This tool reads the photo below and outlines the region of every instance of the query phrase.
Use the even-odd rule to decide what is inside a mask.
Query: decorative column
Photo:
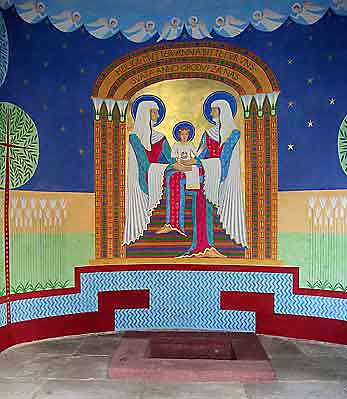
[[[270,152],[271,174],[270,172],[271,179],[270,183],[271,191],[271,236],[271,259],[277,260],[278,254],[278,250],[277,246],[278,240],[278,135],[277,112],[277,107],[278,99],[280,92],[275,92],[267,94],[271,108],[270,123]]]
[[[104,99],[107,111],[106,132],[106,204],[107,202],[106,209],[106,246],[107,250],[106,252],[107,258],[113,258],[114,248],[114,226],[115,222],[114,217],[114,200],[115,196],[114,189],[115,161],[115,129],[113,117],[113,112],[116,101],[112,99]]]
[[[265,161],[266,163],[265,154],[265,123],[263,110],[264,102],[266,95],[264,94],[257,94],[254,96],[257,106],[257,116],[256,120],[257,140],[257,169],[258,191],[258,259],[266,259],[265,252]]]
[[[252,169],[250,166],[252,162],[252,125],[250,117],[250,111],[251,103],[253,96],[249,95],[244,95],[246,96],[241,96],[244,112],[244,116],[245,152],[245,201],[246,223],[248,248],[245,254],[246,258],[251,259],[254,257],[252,255],[253,251],[253,216],[252,187]]]
[[[125,201],[126,179],[126,173],[127,167],[126,163],[127,145],[127,134],[126,115],[128,103],[128,100],[117,100],[117,105],[120,113],[119,134],[118,149],[117,147],[119,164],[118,171],[119,202],[119,229],[118,227],[119,236],[117,242],[118,243],[117,248],[118,255],[121,259],[126,257],[126,248],[122,245],[123,241],[124,230],[125,220]]]
[[[95,255],[97,259],[102,258],[101,244],[102,240],[100,227],[102,223],[102,199],[101,172],[102,174],[101,165],[101,122],[100,115],[101,107],[103,103],[103,99],[97,98],[92,97],[94,108],[94,167],[95,201],[95,227],[96,225],[95,234]]]
[[[269,94],[260,93],[255,95],[245,95],[241,97],[244,110],[245,158],[246,214],[247,237],[249,247],[246,252],[246,259],[268,259],[277,260],[278,208],[277,202],[278,190],[278,176],[277,109],[277,100],[280,92],[274,92]]]

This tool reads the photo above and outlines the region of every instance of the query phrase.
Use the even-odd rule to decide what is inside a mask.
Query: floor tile
[[[33,399],[111,399],[140,399],[143,391],[143,385],[136,383],[128,383],[108,381],[73,381],[64,380],[60,381],[48,381],[38,392]]]
[[[279,382],[268,384],[249,384],[245,385],[245,389],[248,399],[346,399],[347,393],[342,384],[335,382]]]
[[[243,386],[239,383],[231,384],[200,384],[146,384],[145,387],[142,399],[215,399],[247,399]]]

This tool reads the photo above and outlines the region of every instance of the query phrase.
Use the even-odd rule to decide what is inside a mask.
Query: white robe
[[[139,239],[147,228],[151,218],[153,211],[159,204],[163,194],[164,173],[169,164],[151,163],[148,173],[148,194],[143,192],[139,184],[138,164],[136,156],[131,144],[129,142],[128,166],[127,183],[126,187],[125,200],[126,216],[123,241],[123,245],[128,245]]]
[[[220,182],[221,176],[221,162],[219,158],[200,159],[204,169],[205,178],[204,181],[204,192],[205,196],[211,203],[217,207],[217,213],[224,229],[227,235],[238,244],[240,244],[244,247],[248,247],[247,240],[244,204],[241,183],[240,150],[240,141],[234,147],[230,162],[227,176],[223,182],[216,184],[216,182]]]

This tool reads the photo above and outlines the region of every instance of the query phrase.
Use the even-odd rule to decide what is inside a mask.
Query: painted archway
[[[100,260],[126,257],[126,251],[122,243],[125,215],[126,143],[127,126],[126,119],[126,112],[129,99],[140,90],[154,83],[166,80],[188,78],[212,79],[229,85],[240,95],[244,110],[245,162],[245,192],[247,233],[249,246],[245,254],[247,259],[277,260],[277,195],[278,191],[277,132],[277,101],[280,90],[277,80],[268,65],[248,50],[213,41],[199,41],[157,45],[140,49],[116,60],[97,77],[92,96],[95,111],[94,124],[95,156],[96,233],[96,259]]]

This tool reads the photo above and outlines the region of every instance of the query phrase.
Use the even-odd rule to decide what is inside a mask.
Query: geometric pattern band
[[[129,271],[81,273],[81,293],[16,300],[11,303],[12,323],[55,316],[91,312],[96,312],[98,308],[98,292],[125,290],[150,290],[150,309],[122,309],[115,312],[115,326],[117,330],[169,328],[176,329],[198,329],[255,332],[256,316],[254,312],[225,310],[220,309],[220,291],[231,291],[274,294],[274,313],[286,315],[298,315],[340,320],[347,320],[347,299],[312,295],[299,295],[293,293],[293,273],[217,271],[147,270],[143,271]],[[0,326],[5,324],[6,309],[3,303],[0,307]]]
[[[0,304],[0,327],[2,327],[6,325],[7,324],[6,317],[6,304],[4,303],[2,304]]]

